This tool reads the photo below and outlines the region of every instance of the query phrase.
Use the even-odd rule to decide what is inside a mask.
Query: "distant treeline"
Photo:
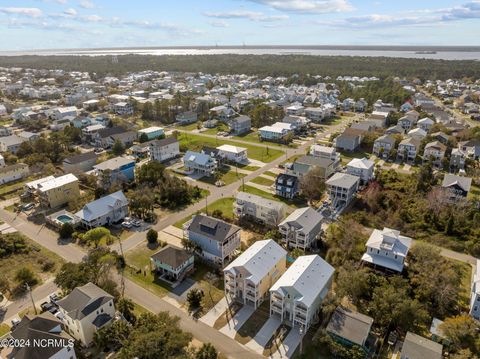
[[[263,76],[290,76],[297,74],[303,77],[309,74],[336,77],[340,75],[367,76],[374,76],[385,78],[394,76],[410,78],[431,79],[466,78],[480,78],[480,61],[464,60],[460,61],[375,57],[322,56],[300,55],[245,55],[228,54],[224,55],[126,55],[118,56],[118,63],[112,63],[112,56],[6,56],[0,57],[0,67],[15,67],[53,69],[58,69],[95,72],[98,76],[111,75],[121,75],[126,73],[146,70],[235,74],[242,73]]]

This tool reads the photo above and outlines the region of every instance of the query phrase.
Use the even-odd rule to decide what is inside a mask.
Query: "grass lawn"
[[[165,296],[170,289],[170,288],[166,283],[159,280],[150,272],[150,256],[157,252],[160,248],[151,249],[145,244],[142,243],[126,254],[126,259],[127,267],[124,272],[125,276],[150,291],[161,297]],[[140,272],[136,273],[138,269]]]
[[[220,210],[225,218],[232,219],[234,218],[233,213],[233,204],[235,200],[233,197],[226,197],[228,198],[223,198],[216,201],[211,204],[208,204],[208,213],[212,213],[216,210]]]
[[[214,269],[203,263],[199,261],[195,261],[195,271],[192,276],[192,277],[198,284],[199,289],[203,290],[205,295],[202,300],[202,305],[203,313],[206,313],[218,303],[224,296],[224,282],[222,277],[218,276],[216,282],[211,284],[205,279],[206,274],[210,272],[214,272]]]
[[[258,307],[256,311],[243,325],[238,331],[234,339],[244,345],[254,338],[255,336],[270,317],[269,309],[270,301],[265,301]]]
[[[273,146],[283,148],[297,148],[298,144],[292,142],[287,145],[279,143],[264,141],[260,140],[259,133],[256,131],[252,131],[247,134],[238,136],[234,136],[233,139],[241,140],[243,141],[261,144],[268,144],[269,146]]]
[[[261,185],[266,186],[271,186],[274,182],[274,180],[269,179],[262,177],[259,176],[251,180],[251,182]]]
[[[341,161],[342,165],[344,165],[351,161],[352,159],[357,158],[365,158],[363,157],[369,158],[370,155],[371,154],[365,151],[358,150],[353,152],[343,151],[340,152],[341,156]]]
[[[462,276],[461,286],[461,290],[459,298],[460,303],[459,304],[466,312],[469,308],[470,298],[472,272],[472,268],[469,264],[451,259],[449,259],[457,264]]]
[[[136,317],[140,316],[141,314],[148,313],[152,313],[149,310],[140,305],[136,303],[134,303],[134,309],[133,311]]]
[[[176,124],[175,129],[178,129],[187,131],[196,130],[197,128],[197,123],[199,122],[195,122],[195,123],[190,124],[182,126],[183,125],[177,125]]]
[[[10,332],[10,328],[7,324],[3,323],[4,324],[0,324],[0,338],[6,334]]]
[[[277,174],[274,173],[270,171],[267,171],[262,174],[275,178],[277,177]]]
[[[0,197],[4,197],[6,199],[19,195],[22,190],[23,192],[24,184],[26,183],[32,180],[33,180],[31,176],[30,178],[26,178],[22,180],[17,181],[6,184],[0,186]]]
[[[192,215],[189,216],[179,221],[174,224],[174,227],[181,229],[183,229],[183,225],[192,218]]]
[[[63,259],[56,254],[37,244],[19,233],[15,233],[6,236],[7,241],[10,236],[20,236],[25,240],[26,246],[31,249],[25,253],[20,253],[14,254],[1,258],[0,263],[0,273],[6,277],[13,289],[21,283],[16,283],[15,276],[16,273],[20,268],[25,267],[30,268],[35,274],[38,280],[38,284],[53,276],[60,268],[64,262]]]
[[[215,185],[215,184],[218,180],[223,181],[225,185],[228,185],[237,181],[246,176],[245,174],[241,173],[237,173],[235,169],[231,169],[222,167],[219,171],[221,175],[217,180],[214,176],[208,177],[204,177],[200,179],[199,180],[199,181],[210,184]]]
[[[240,188],[242,191],[260,196],[271,200],[283,202],[284,203],[295,208],[301,208],[306,206],[306,202],[298,199],[291,201],[279,196],[266,192],[251,186],[245,185],[243,190]]]
[[[231,141],[220,138],[217,139],[195,134],[191,134],[181,133],[178,138],[180,145],[192,150],[199,150],[205,146],[216,147],[225,144],[247,148],[248,153],[248,157],[257,160],[264,162],[270,162],[282,156],[284,152],[280,150],[272,148],[272,146],[256,146],[245,144],[240,145],[236,142]]]
[[[239,166],[240,169],[248,171],[252,171],[253,172],[261,168],[262,167],[248,165],[246,166],[242,166],[244,167]]]
[[[471,187],[470,191],[468,194],[467,199],[471,200],[480,199],[480,187],[472,184]]]

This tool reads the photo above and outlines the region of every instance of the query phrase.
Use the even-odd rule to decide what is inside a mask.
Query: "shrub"
[[[146,235],[146,238],[149,244],[156,244],[158,240],[158,232],[153,229],[149,229]]]

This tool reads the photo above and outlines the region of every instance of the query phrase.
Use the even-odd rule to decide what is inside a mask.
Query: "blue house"
[[[133,181],[135,176],[134,172],[135,168],[135,159],[130,156],[125,156],[123,157],[116,157],[103,162],[94,166],[93,167],[96,174],[98,178],[100,183],[105,187],[112,185],[112,184]]]
[[[200,214],[193,216],[191,221],[187,222],[184,226],[184,238],[195,243],[199,248],[196,252],[207,260],[215,264],[223,266],[230,261],[235,251],[240,248],[240,228],[236,226],[220,220]]]
[[[289,199],[293,199],[299,192],[299,180],[296,176],[285,174],[279,174],[276,179],[275,184],[276,191],[276,195]]]

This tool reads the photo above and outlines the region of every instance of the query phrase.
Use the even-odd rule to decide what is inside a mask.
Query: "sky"
[[[263,45],[452,45],[480,46],[480,0],[322,0],[103,0],[0,0],[0,50],[21,50],[114,47],[168,46]]]

